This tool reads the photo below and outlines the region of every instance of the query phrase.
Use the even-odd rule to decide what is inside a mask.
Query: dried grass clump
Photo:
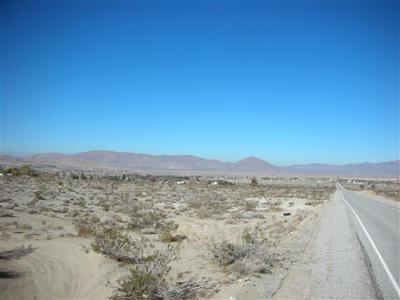
[[[163,230],[160,234],[159,237],[161,242],[168,243],[175,242],[179,242],[184,240],[188,238],[187,237],[186,235],[175,234],[177,235],[172,234],[171,231],[167,230]]]
[[[27,247],[23,245],[15,248],[11,250],[6,250],[0,251],[0,260],[20,259],[21,258],[30,254],[34,252],[37,248],[33,248],[32,245],[28,245]]]
[[[38,202],[38,201],[46,199],[43,196],[43,191],[39,190],[37,191],[35,191],[34,194],[33,199],[29,202],[26,204],[30,207],[31,207],[35,206]]]
[[[175,284],[169,288],[168,293],[166,299],[206,299],[220,290],[216,288],[217,284],[211,281],[207,278],[202,279],[201,281],[191,280],[183,281],[179,281]]]
[[[296,230],[297,228],[310,213],[310,211],[308,210],[302,209],[298,209],[295,214],[291,217],[287,219],[283,220],[277,220],[270,225],[269,228],[269,233],[273,236],[278,237],[283,236],[292,232]]]
[[[86,237],[95,235],[98,229],[99,218],[95,215],[91,215],[93,216],[77,220],[75,224],[75,227],[77,231],[78,236],[82,237]]]
[[[225,268],[230,272],[235,272],[241,275],[245,275],[253,273],[266,273],[271,271],[272,265],[272,257],[269,243],[259,228],[255,228],[254,230],[245,230],[242,235],[240,243],[232,243],[225,240],[218,242],[213,241],[209,247],[212,259],[219,265]]]
[[[220,242],[213,242],[210,248],[210,250],[213,260],[219,265],[224,267],[232,264],[236,261],[242,258],[245,256],[242,248],[241,245],[231,243],[225,240],[224,240]]]

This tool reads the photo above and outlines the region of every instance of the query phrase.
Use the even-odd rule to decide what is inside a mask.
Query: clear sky
[[[28,5],[26,1],[4,7],[2,82],[2,150],[8,154],[27,154],[47,152],[72,153],[96,149],[163,154],[189,154],[232,161],[253,155],[277,164],[318,162],[335,163],[396,160],[399,155],[399,1],[368,1],[290,2],[258,1],[250,3],[236,2],[140,2],[121,1],[114,3],[105,1],[81,3],[70,1],[59,4],[47,2]]]

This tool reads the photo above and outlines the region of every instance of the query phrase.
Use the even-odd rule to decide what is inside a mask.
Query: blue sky
[[[280,164],[317,162],[334,163],[395,160],[399,155],[399,1],[318,3],[308,2],[223,2],[167,3],[159,2],[81,3],[68,1],[62,4],[46,3],[8,5],[5,10],[3,42],[2,145],[3,153],[19,155],[46,152],[70,153],[98,149],[164,154],[188,154],[233,161],[252,155]]]

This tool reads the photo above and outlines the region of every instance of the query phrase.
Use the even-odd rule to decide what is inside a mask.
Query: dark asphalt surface
[[[358,237],[364,249],[374,282],[375,282],[378,295],[386,299],[400,299],[400,293],[399,287],[400,283],[400,208],[399,204],[393,201],[389,201],[379,200],[353,192],[348,191],[338,184],[338,188],[342,194],[343,198],[359,217],[357,218],[349,207],[349,209]],[[367,235],[369,235],[376,247],[375,249]],[[387,268],[385,269],[382,259],[386,264]],[[389,272],[393,276],[391,281]],[[360,220],[363,226],[360,226]],[[381,260],[377,251],[381,256]]]

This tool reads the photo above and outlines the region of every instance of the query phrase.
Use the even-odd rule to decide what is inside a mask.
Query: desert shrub
[[[115,259],[122,260],[131,263],[130,270],[130,274],[120,285],[115,291],[111,299],[161,299],[168,298],[168,291],[167,276],[171,269],[170,263],[177,260],[178,256],[178,248],[168,245],[166,249],[162,250],[155,249],[154,245],[145,240],[135,241],[131,240],[125,235],[118,233],[112,233],[111,239],[113,242],[108,242],[106,247],[103,246],[104,241],[100,244],[101,253],[105,254]],[[128,256],[124,253],[121,255],[122,252],[128,252]],[[99,250],[97,245],[93,248]],[[111,237],[107,235],[107,240]],[[107,253],[103,252],[105,248]]]
[[[19,259],[30,254],[34,252],[37,248],[33,248],[31,245],[25,246],[24,245],[15,248],[11,250],[1,250],[0,253],[0,260],[4,260]]]
[[[40,190],[36,191],[34,193],[33,199],[29,202],[26,204],[31,207],[32,207],[36,205],[39,200],[44,200],[45,198],[43,196],[43,192]]]
[[[394,200],[400,201],[400,187],[399,185],[391,186],[387,185],[385,186],[380,187],[376,187],[375,186],[374,191],[377,195],[379,195],[390,198]]]
[[[155,276],[146,270],[142,270],[135,266],[130,270],[130,276],[122,282],[115,292],[111,299],[115,300],[134,299],[142,300],[143,299],[163,299],[162,295],[162,291],[166,289],[166,284],[164,279]]]
[[[100,218],[96,215],[91,215],[93,216],[90,216],[89,220],[93,223],[99,223],[100,222]]]
[[[271,213],[275,212],[279,212],[283,210],[281,207],[277,206],[273,206],[269,208],[268,207],[268,212],[272,212]]]
[[[183,241],[181,240],[187,239],[187,236],[185,235],[175,234],[177,235],[172,234],[171,231],[167,230],[163,230],[160,234],[159,236],[160,240],[161,241],[165,243],[178,242]]]
[[[74,203],[76,205],[81,206],[79,207],[84,207],[86,206],[86,202],[84,198],[83,197],[79,197]]]
[[[209,247],[212,257],[215,262],[221,266],[227,266],[244,257],[245,257],[244,253],[239,245],[231,243],[226,240],[224,240],[220,242],[212,242],[211,246]]]
[[[9,168],[5,171],[8,173],[13,175],[14,176],[18,176],[25,175],[29,176],[32,175],[36,175],[28,165],[21,165],[20,167],[16,168],[17,167],[11,168]]]
[[[166,222],[166,216],[163,212],[156,210],[150,210],[138,209],[136,206],[132,211],[130,215],[131,215],[131,219],[129,225],[128,223],[128,228],[134,230],[138,230],[150,227],[159,228],[165,227],[164,226]]]
[[[253,177],[251,180],[251,186],[255,187],[258,186],[258,182],[256,178],[257,177]]]
[[[27,165],[23,165],[19,167],[18,171],[19,175],[30,175],[31,173],[31,168]]]
[[[235,211],[231,213],[231,218],[234,220],[239,220],[244,218],[244,217],[241,212],[237,211]]]
[[[195,211],[195,213],[198,218],[205,219],[212,217],[213,213],[213,211],[206,206],[203,206],[201,207]]]
[[[310,211],[308,210],[302,209],[298,209],[290,222],[291,224],[292,225],[296,227],[297,226],[309,215]]]
[[[267,239],[263,233],[263,231],[259,228],[256,227],[255,229],[251,230],[247,228],[245,229],[244,230],[241,236],[242,242],[245,244],[256,244],[263,243],[267,241]]]
[[[229,181],[223,180],[209,180],[208,183],[209,185],[224,186],[232,186],[236,184],[234,183]]]
[[[173,221],[167,221],[169,222],[164,221],[163,223],[159,224],[159,228],[161,228],[161,230],[166,231],[172,231],[176,230],[179,226],[178,224]]]
[[[187,199],[187,207],[193,210],[194,214],[198,217],[203,219],[205,218],[209,218],[220,215],[224,213],[231,207],[232,203],[229,203],[224,195],[217,193],[210,194],[204,194],[194,197]]]
[[[239,275],[240,276],[245,276],[249,274],[256,273],[260,273],[264,274],[270,272],[270,266],[263,263],[260,264],[259,261],[248,258],[246,257],[242,259],[237,261],[236,261],[232,264],[228,266],[227,271],[230,273],[235,273]]]
[[[230,267],[227,269],[234,272],[236,268],[243,271],[237,272],[241,274],[258,273],[266,273],[270,271],[272,266],[272,256],[268,242],[263,233],[258,227],[252,230],[245,230],[241,237],[241,241],[237,243],[232,243],[225,240],[218,242],[213,241],[209,247],[212,259],[219,265],[223,267]]]
[[[314,207],[324,202],[320,201],[308,201],[304,203],[306,204],[304,205],[313,206],[314,206]]]
[[[244,209],[247,211],[252,211],[256,209],[258,203],[256,202],[258,201],[249,200],[247,201],[245,201],[244,205]]]
[[[34,228],[29,224],[26,223],[24,224],[19,225],[19,229],[24,230],[30,230]]]
[[[125,262],[134,263],[138,262],[143,255],[143,246],[144,242],[140,244],[140,241],[131,240],[127,235],[123,233],[119,230],[112,228],[108,228],[96,233],[95,238],[91,245],[94,251],[105,255],[111,258],[116,260]]]
[[[45,198],[43,196],[43,191],[39,190],[37,191],[35,191],[34,194],[34,199],[40,200],[44,200]]]
[[[267,196],[275,198],[300,198],[314,200],[328,200],[330,195],[335,191],[335,186],[332,184],[320,186],[293,185],[269,184],[267,189],[262,189],[264,195],[262,196]],[[256,192],[260,192],[262,187],[260,187],[258,191]]]
[[[88,223],[84,221],[80,221],[74,225],[77,231],[78,236],[85,237],[93,235],[96,233],[96,228],[93,223]]]

